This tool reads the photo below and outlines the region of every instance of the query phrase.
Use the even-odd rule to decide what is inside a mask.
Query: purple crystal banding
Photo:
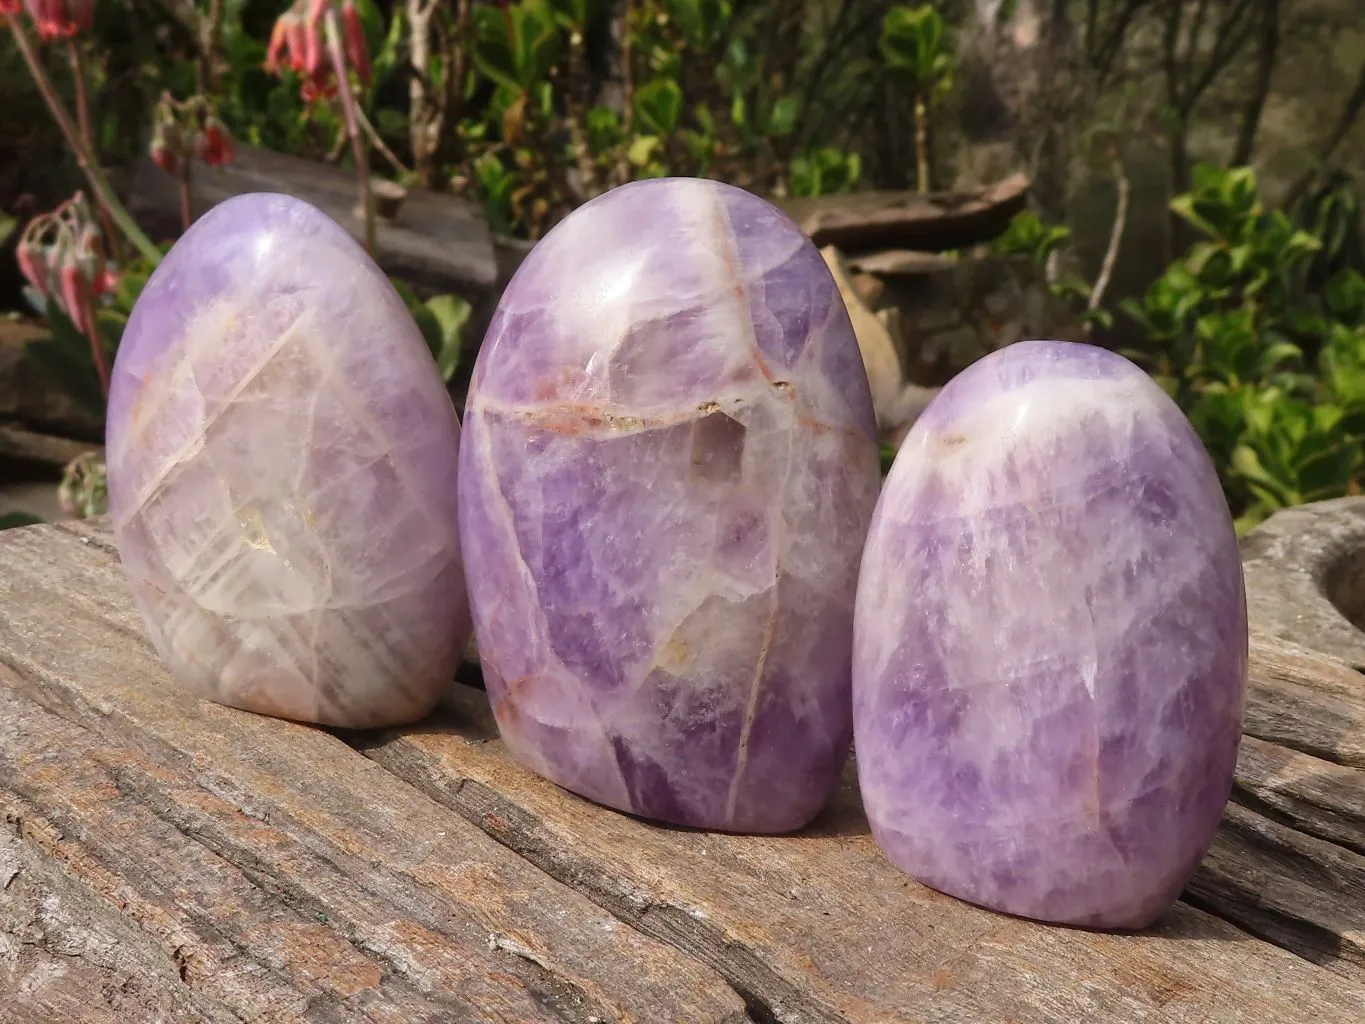
[[[477,637],[489,693],[504,740],[520,760],[564,787],[608,806],[673,823],[738,831],[779,832],[801,827],[817,813],[836,785],[849,748],[851,632],[857,565],[879,482],[871,396],[849,319],[823,258],[793,223],[769,204],[735,187],[694,179],[658,179],[622,186],[586,204],[546,235],[520,267],[495,314],[475,369],[462,440],[460,522]]]
[[[411,722],[431,709],[450,683],[471,631],[458,546],[457,513],[458,420],[428,348],[394,288],[349,235],[314,207],[283,195],[251,194],[225,201],[203,217],[183,236],[150,278],[130,318],[114,366],[107,425],[109,503],[117,547],[152,642],[174,676],[193,691],[223,704],[299,720],[352,728]]]
[[[874,837],[894,864],[933,888],[997,910],[1041,920],[1098,927],[1139,928],[1151,923],[1175,900],[1210,844],[1230,792],[1240,735],[1248,653],[1245,595],[1234,527],[1212,463],[1184,415],[1150,378],[1122,357],[1091,346],[1039,341],[1017,343],[982,359],[949,383],[912,430],[900,451],[878,504],[862,564],[855,625],[854,716],[859,779]]]

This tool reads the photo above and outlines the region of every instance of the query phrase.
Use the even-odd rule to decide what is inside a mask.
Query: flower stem
[[[190,184],[191,162],[189,158],[182,156],[180,161],[179,178],[179,189],[180,209],[182,224],[182,231],[188,231],[193,221],[191,202],[191,188]]]
[[[81,314],[95,367],[98,375],[103,396],[107,402],[110,390],[110,371],[103,348],[103,344],[88,287],[81,286],[81,299],[82,307]]]
[[[377,258],[377,247],[375,210],[369,182],[369,175],[366,145],[359,126],[354,97],[351,92],[347,63],[341,41],[341,36],[334,7],[328,7],[325,24],[328,48],[338,80],[338,91],[352,145],[356,168],[358,188],[365,226],[366,250],[372,259]]]
[[[36,85],[86,178],[97,201],[133,245],[154,265],[161,261],[161,253],[136,224],[118,199],[108,181],[80,139],[76,126],[58,98],[51,82],[20,19],[10,17],[9,24],[12,36]]]
[[[75,91],[77,116],[81,136],[87,151],[92,154],[97,152],[88,98],[87,79],[81,49],[73,36],[67,40],[68,53]],[[106,240],[109,255],[117,262],[121,262],[121,245],[108,211],[97,201],[96,205],[103,235]]]

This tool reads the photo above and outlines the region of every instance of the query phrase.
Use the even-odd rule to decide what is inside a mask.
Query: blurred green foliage
[[[1147,367],[1188,414],[1217,467],[1242,531],[1282,507],[1360,492],[1365,462],[1365,279],[1347,246],[1358,233],[1359,213],[1349,190],[1330,195],[1308,222],[1264,206],[1251,168],[1198,167],[1192,191],[1173,200],[1172,208],[1203,236],[1138,299],[1122,306],[1144,329],[1152,348],[1128,354]],[[1336,266],[1325,282],[1313,279],[1323,266]]]

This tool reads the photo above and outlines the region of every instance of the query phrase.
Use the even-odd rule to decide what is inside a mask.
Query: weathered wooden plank
[[[104,446],[34,432],[0,421],[0,457],[6,457],[58,467],[63,467],[82,455],[91,454],[102,459]]]
[[[111,550],[96,529],[40,527],[7,532],[0,549],[0,683],[12,695],[0,718],[16,722],[11,739],[23,753],[7,757],[5,788],[72,827],[103,870],[158,910],[186,915],[175,945],[130,911],[170,959],[187,944],[206,958],[225,958],[223,941],[247,961],[268,968],[278,987],[219,995],[232,1012],[247,1020],[538,1021],[744,1021],[744,1002],[721,977],[664,943],[627,927],[325,732],[199,702],[170,685],[143,636]],[[17,697],[43,706],[21,715]],[[170,865],[146,865],[164,847]],[[193,987],[208,984],[191,968],[186,981]]]
[[[80,854],[40,812],[9,794],[0,794],[6,821],[0,839],[0,1020],[9,1024],[127,1024],[134,1021],[150,1024],[240,1024],[242,1019],[201,991],[182,983],[179,964],[109,900],[68,875],[70,860]]]
[[[1365,621],[1365,498],[1351,497],[1280,510],[1241,541],[1252,630],[1295,643],[1320,654],[1332,656],[1357,669],[1365,669],[1365,634],[1357,624]]]
[[[1253,634],[1250,651],[1255,668],[1250,681],[1244,727],[1246,734],[1341,765],[1365,769],[1365,676],[1337,659],[1276,638]]]
[[[395,218],[379,222],[377,260],[386,272],[399,276],[423,291],[453,291],[473,300],[496,286],[498,271],[491,234],[481,208],[457,197],[412,189]],[[252,192],[283,192],[307,201],[321,209],[361,242],[365,225],[353,212],[358,200],[354,175],[340,168],[256,147],[238,146],[234,163],[217,171],[195,166],[191,179],[191,209],[195,218],[229,197]],[[173,238],[180,233],[179,181],[155,166],[145,151],[135,174],[129,209],[151,232]]]
[[[1210,851],[1187,889],[1186,897],[1255,934],[1348,977],[1365,982],[1365,857],[1331,843],[1304,834],[1236,804],[1230,804]]]
[[[989,913],[927,890],[899,874],[874,848],[853,786],[847,783],[818,827],[798,837],[738,837],[661,829],[569,797],[514,765],[490,733],[483,695],[466,690],[455,695],[455,714],[365,745],[366,753],[638,927],[672,940],[721,970],[784,1021],[984,1020],[1053,1021],[1358,1020],[1365,986],[1334,977],[1193,907],[1179,904],[1149,935],[1119,936],[1045,927]]]
[[[966,192],[925,195],[911,191],[850,193],[774,200],[820,248],[831,244],[847,252],[879,248],[910,249],[933,252],[970,247],[990,240],[1003,233],[1012,218],[1025,207],[1030,183],[1024,175],[1015,175],[982,189]]]
[[[1365,854],[1365,770],[1339,765],[1249,736],[1243,736],[1233,797],[1236,801],[1272,819],[1289,825],[1303,833],[1333,842],[1356,853]]]
[[[1272,638],[1256,638],[1238,799],[1189,893],[1197,907],[1181,904],[1150,934],[1119,936],[1045,927],[995,915],[926,890],[890,868],[869,838],[851,775],[827,816],[796,837],[725,836],[657,827],[578,800],[513,764],[496,738],[483,694],[459,687],[448,712],[416,729],[346,739],[393,775],[359,769],[353,750],[327,734],[191,701],[170,689],[145,644],[100,525],[75,524],[0,537],[0,663],[0,687],[41,702],[48,712],[0,705],[0,722],[28,714],[19,736],[33,734],[42,714],[73,735],[44,734],[35,750],[70,746],[72,777],[104,764],[131,811],[168,825],[280,900],[283,914],[318,908],[356,950],[376,952],[355,938],[374,925],[375,905],[415,918],[430,899],[476,919],[502,914],[512,927],[494,934],[493,945],[550,961],[545,970],[591,1003],[592,968],[566,967],[544,911],[510,898],[521,877],[499,862],[480,905],[473,885],[453,889],[412,848],[433,842],[414,822],[439,819],[481,841],[471,824],[635,928],[695,957],[747,997],[753,1019],[798,1022],[1135,1020],[1139,1021],[1358,1021],[1364,1000],[1363,858],[1358,848],[1364,689],[1359,674],[1342,662]],[[39,814],[74,815],[88,803],[74,782],[15,770],[8,794]],[[706,1019],[675,1008],[677,994],[656,985],[651,1019]],[[259,911],[240,900],[215,926],[244,929]],[[411,978],[412,946],[397,958],[386,945],[377,961]],[[619,950],[622,971],[640,970],[639,950]],[[1320,967],[1233,927],[1220,916],[1318,963]],[[262,817],[278,841],[258,843]],[[98,745],[81,748],[83,729],[100,735]],[[104,749],[135,747],[132,763]],[[293,990],[298,984],[277,961],[269,961]],[[110,826],[92,810],[91,835]],[[436,842],[442,864],[452,851]]]
[[[314,902],[268,891],[281,885],[254,881],[263,865],[245,853],[291,845],[282,831],[237,814],[241,842],[234,850],[195,832],[213,828],[203,818],[233,818],[233,808],[135,751],[109,745],[15,695],[13,678],[0,697],[0,800],[42,809],[46,827],[24,833],[66,864],[67,871],[107,898],[113,896],[127,915],[158,940],[183,977],[249,1021],[272,1017],[311,1022],[335,1021],[351,1014],[358,1020],[434,1023],[448,1018],[473,1020],[443,994],[426,995],[403,974],[335,931]],[[499,999],[504,1014],[533,1007],[531,1000]],[[328,875],[326,864],[314,869]]]

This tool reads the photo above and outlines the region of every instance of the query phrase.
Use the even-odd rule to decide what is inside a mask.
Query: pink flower
[[[221,167],[231,163],[235,157],[235,143],[224,124],[216,117],[211,116],[206,119],[203,129],[196,136],[194,148],[194,156],[208,166]]]
[[[86,321],[88,284],[72,254],[68,254],[58,269],[59,303],[67,317],[78,331],[85,333],[87,326]]]
[[[23,0],[25,7],[35,23],[40,36],[47,40],[73,37],[82,31],[87,31],[92,27],[95,0]]]
[[[48,263],[46,250],[41,246],[28,240],[22,240],[16,248],[16,258],[21,272],[27,281],[40,296],[46,298],[50,291],[50,279],[51,269]]]

